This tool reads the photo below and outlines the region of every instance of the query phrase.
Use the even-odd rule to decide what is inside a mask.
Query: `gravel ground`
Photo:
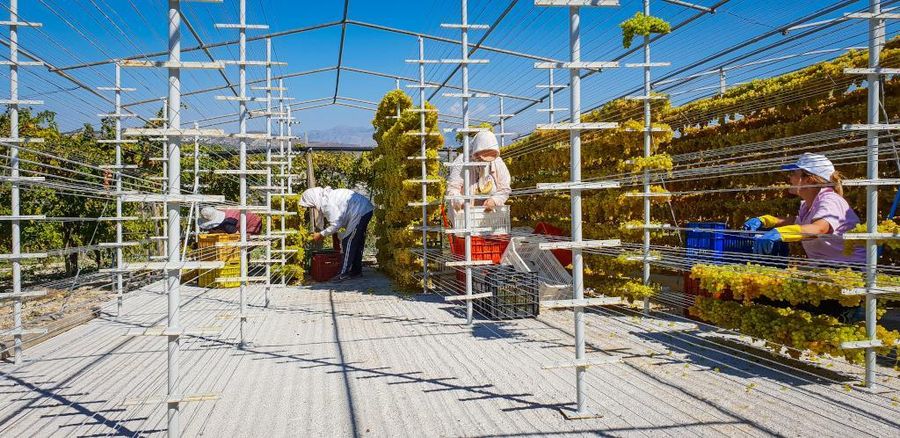
[[[626,307],[601,308],[587,316],[589,356],[617,355],[623,362],[587,370],[587,404],[600,418],[566,421],[559,409],[570,409],[575,396],[573,369],[543,370],[543,365],[573,359],[572,312],[546,312],[537,319],[499,322],[480,320],[471,328],[463,325],[459,309],[433,295],[397,296],[382,276],[370,272],[365,278],[333,286],[275,288],[271,308],[263,308],[261,287],[251,288],[246,348],[238,348],[237,290],[210,290],[183,286],[181,325],[187,328],[217,326],[219,334],[182,338],[181,383],[184,395],[216,393],[218,399],[181,405],[181,425],[185,436],[529,436],[533,435],[692,436],[899,436],[896,371],[882,368],[883,389],[870,394],[852,386],[859,371],[840,362],[814,367],[751,349],[739,339],[697,327],[693,322],[671,317],[644,318]],[[167,303],[160,282],[128,295],[123,317],[113,318],[114,303],[106,303],[103,316],[25,351],[29,359],[23,366],[0,365],[0,436],[48,436],[165,435],[165,405],[152,399],[166,393],[166,338],[122,336],[130,328],[163,325]],[[130,404],[135,398],[149,404]]]

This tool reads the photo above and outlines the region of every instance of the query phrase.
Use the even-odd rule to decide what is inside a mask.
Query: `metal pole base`
[[[604,415],[590,411],[581,411],[581,412],[567,408],[560,408],[560,412],[566,420],[580,420],[595,419],[602,418]]]

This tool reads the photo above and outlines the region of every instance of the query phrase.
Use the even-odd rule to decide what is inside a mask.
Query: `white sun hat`
[[[224,212],[217,209],[211,206],[207,206],[202,209],[199,216],[199,225],[201,229],[207,230],[212,229],[220,225],[224,220],[226,216]]]
[[[473,146],[471,154],[474,156],[480,152],[488,151],[490,150],[495,151],[499,154],[500,150],[498,141],[496,135],[489,131],[480,131],[475,136],[473,140]]]
[[[800,169],[829,181],[835,170],[834,166],[830,160],[823,155],[810,153],[804,153],[795,164],[781,166],[783,170],[795,170]]]

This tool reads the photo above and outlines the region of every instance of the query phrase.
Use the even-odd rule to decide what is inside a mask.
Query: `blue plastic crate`
[[[753,243],[755,235],[741,234],[732,234],[726,233],[724,236],[724,251],[728,253],[753,254]],[[747,263],[748,261],[759,264],[770,266],[783,267],[787,266],[787,261],[774,261],[768,260],[764,261],[758,260],[754,260],[753,257],[739,256],[727,257],[729,263]],[[773,249],[771,256],[786,257],[790,256],[790,248],[788,244],[784,242],[776,242]]]
[[[711,230],[723,230],[727,229],[727,224],[720,222],[691,222],[687,224],[687,228],[697,230],[688,230],[686,233],[686,254],[688,259],[694,261],[721,263],[725,246],[725,238],[723,233],[719,231],[708,231]]]

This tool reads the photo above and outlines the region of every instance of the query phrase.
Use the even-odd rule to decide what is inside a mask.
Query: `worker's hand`
[[[743,224],[743,230],[756,231],[763,227],[763,223],[761,219],[757,217],[749,219]]]
[[[324,236],[321,233],[317,232],[316,232],[311,237],[313,241],[320,241],[322,240]]]
[[[754,254],[768,255],[772,254],[776,242],[779,242],[783,240],[782,235],[778,229],[773,229],[763,234],[756,237],[755,236],[753,250]]]
[[[489,212],[494,210],[497,206],[496,201],[493,200],[495,199],[489,198],[484,202],[483,207],[484,207],[486,212]]]

